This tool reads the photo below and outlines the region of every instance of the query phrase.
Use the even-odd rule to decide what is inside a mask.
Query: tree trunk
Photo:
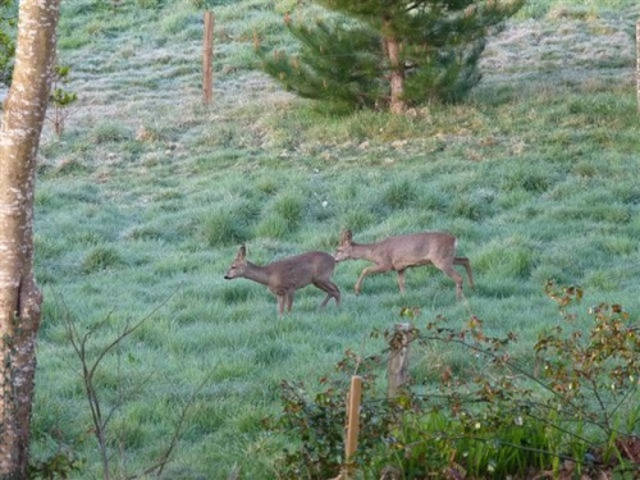
[[[392,32],[389,21],[385,19],[384,24],[384,39],[385,53],[388,58],[391,70],[390,75],[390,111],[395,114],[400,114],[404,112],[406,107],[404,96],[405,69],[404,64],[400,57],[400,43]]]
[[[21,0],[19,8],[18,35],[14,69],[11,86],[6,100],[0,137],[0,479],[26,479],[28,460],[29,432],[35,368],[35,343],[40,317],[41,294],[35,283],[33,272],[33,203],[36,154],[48,100],[53,70],[56,38],[55,32],[59,11],[59,0]]]

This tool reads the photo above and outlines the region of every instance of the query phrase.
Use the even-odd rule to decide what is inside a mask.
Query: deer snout
[[[233,278],[227,275],[229,274],[225,274],[223,278],[226,280],[229,280]]]

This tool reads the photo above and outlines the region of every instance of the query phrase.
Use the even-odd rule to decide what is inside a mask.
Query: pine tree
[[[268,52],[261,50],[263,69],[288,89],[304,97],[325,100],[344,106],[363,107],[385,106],[395,113],[402,113],[408,104],[418,104],[430,99],[455,100],[462,98],[480,79],[478,61],[484,49],[486,37],[501,26],[505,20],[519,9],[524,0],[313,0],[335,14],[327,20],[318,20],[310,26],[291,21],[290,16],[285,15],[285,24],[301,46],[296,55],[287,55],[281,51]]]

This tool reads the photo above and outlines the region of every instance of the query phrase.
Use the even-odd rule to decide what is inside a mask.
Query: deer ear
[[[340,243],[343,244],[347,244],[351,243],[352,239],[352,235],[350,230],[344,230],[341,232]]]
[[[237,258],[240,259],[244,259],[246,256],[246,247],[243,243],[243,245],[241,245],[237,253]]]

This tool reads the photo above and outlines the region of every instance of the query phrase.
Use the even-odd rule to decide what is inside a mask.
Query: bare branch
[[[91,378],[92,377],[99,364],[106,354],[116,346],[124,339],[136,330],[147,320],[168,303],[175,293],[175,291],[159,304],[132,326],[127,326],[120,335],[104,348],[98,355],[89,373]]]
[[[80,361],[82,370],[82,377],[85,389],[85,394],[88,402],[95,435],[98,442],[103,469],[103,476],[105,480],[110,480],[110,457],[106,437],[106,429],[113,416],[121,404],[117,404],[112,407],[105,417],[102,412],[100,400],[94,384],[94,375],[105,356],[145,322],[150,318],[172,298],[175,292],[173,292],[147,314],[145,315],[133,325],[127,324],[123,331],[111,342],[101,348],[90,367],[87,355],[87,344],[94,334],[109,321],[115,309],[111,310],[104,318],[93,325],[80,337],[73,317],[63,300],[65,312],[63,316],[68,337]],[[165,462],[159,465],[164,466],[177,440],[173,441],[171,447],[163,458]],[[138,386],[138,390],[147,384],[154,371]],[[181,431],[183,419],[182,417],[177,430]],[[182,416],[187,416],[185,411]]]
[[[179,440],[183,433],[184,426],[189,412],[195,402],[196,398],[203,389],[209,382],[213,374],[213,370],[203,378],[184,405],[179,415],[170,441],[166,449],[159,458],[156,463],[139,474],[127,477],[128,480],[139,478],[152,473],[157,470],[156,474],[157,478],[161,475],[165,467],[170,460],[173,452]]]

